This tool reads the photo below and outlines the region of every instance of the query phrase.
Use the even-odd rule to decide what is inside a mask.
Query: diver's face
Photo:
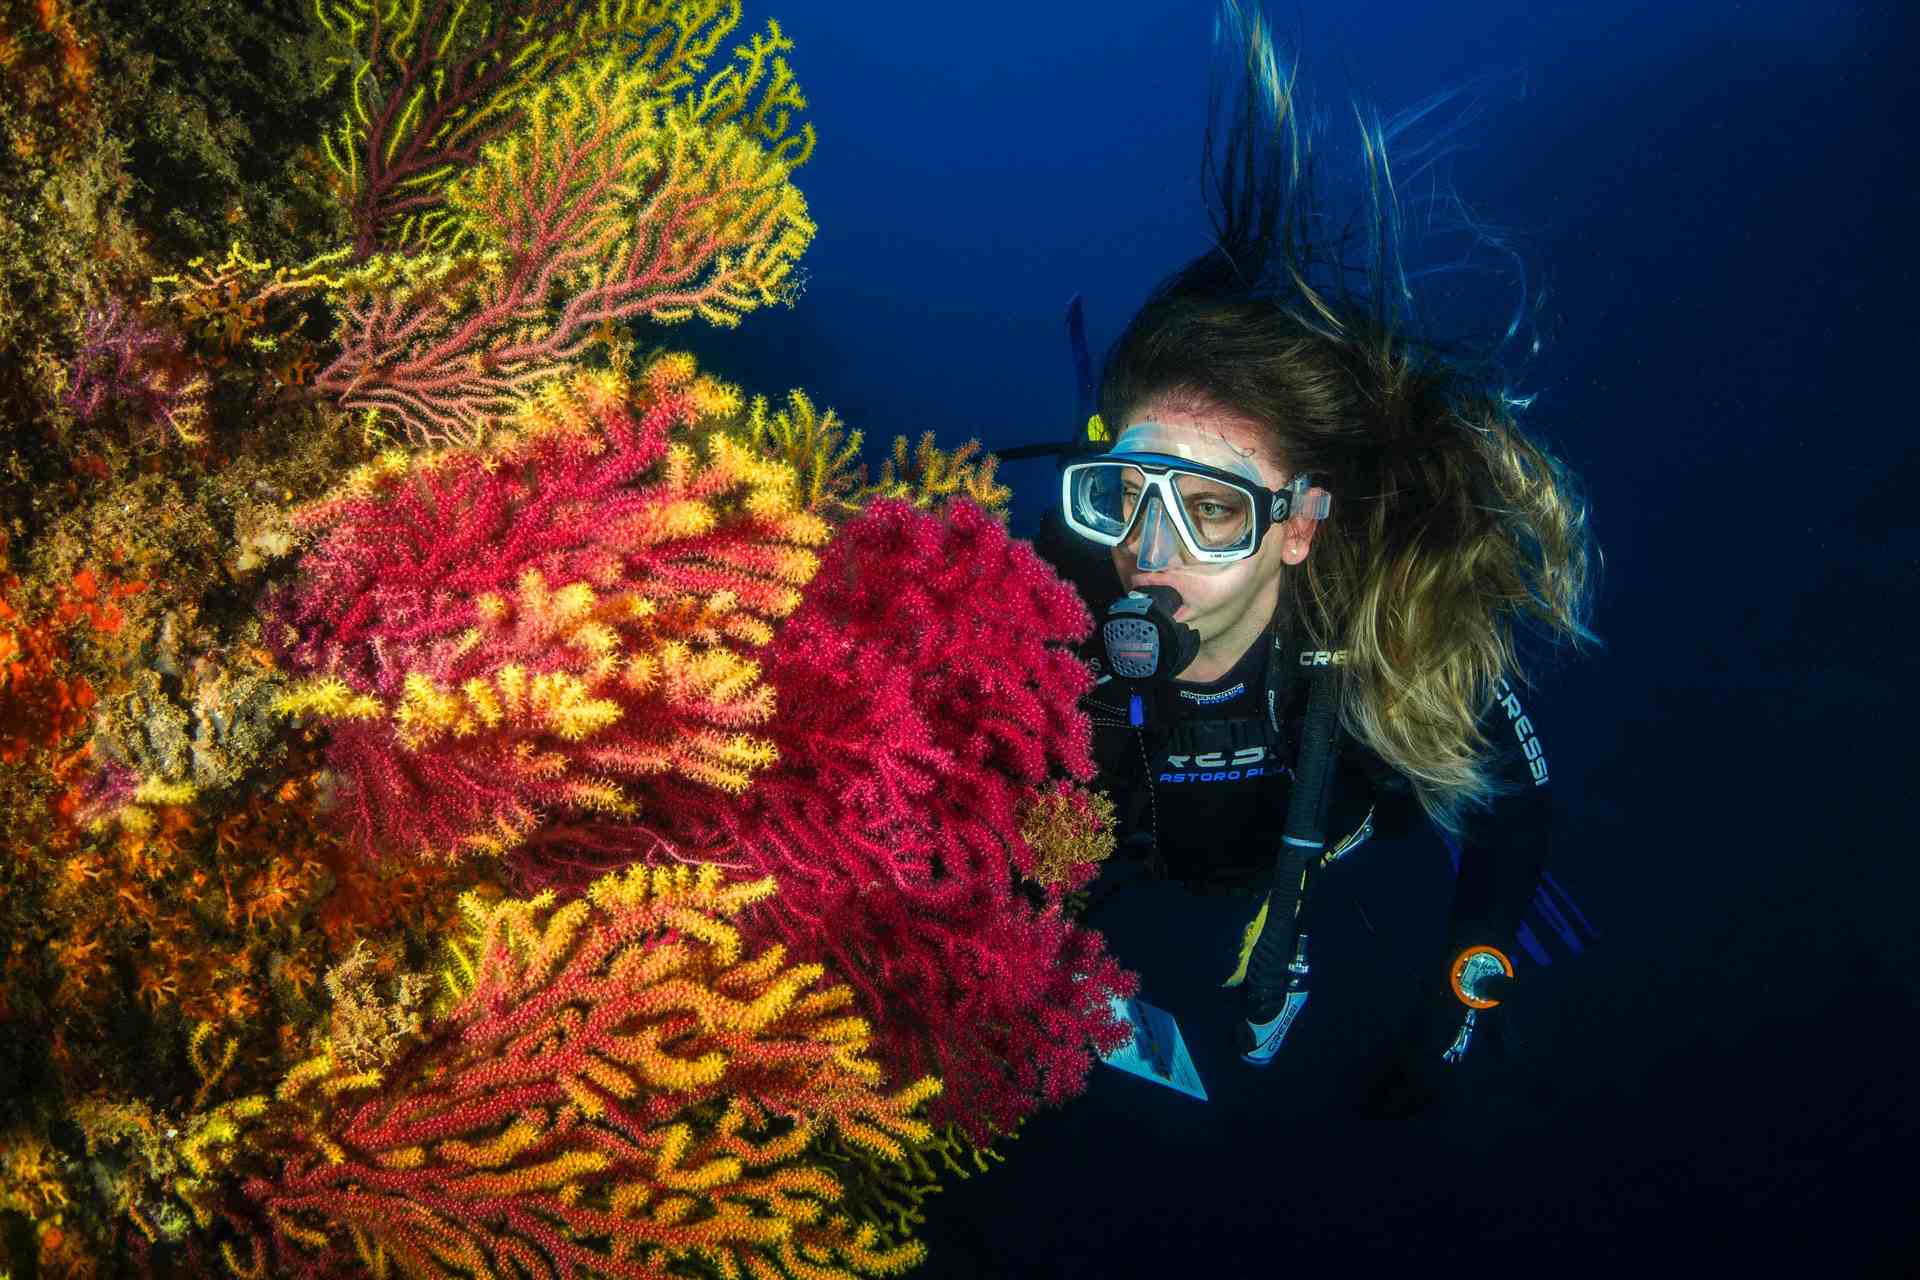
[[[1131,590],[1146,585],[1169,585],[1179,592],[1183,602],[1173,616],[1196,630],[1201,640],[1200,656],[1189,670],[1203,680],[1226,670],[1265,628],[1277,603],[1284,570],[1305,560],[1317,522],[1302,516],[1271,528],[1253,555],[1225,564],[1193,562],[1177,538],[1165,563],[1144,571],[1139,565],[1143,520],[1112,553],[1119,579]],[[1265,487],[1279,490],[1292,478],[1272,451],[1273,446],[1258,425],[1220,410],[1149,402],[1130,415],[1127,425],[1152,421],[1177,434],[1190,434],[1197,447],[1204,441],[1214,450],[1226,445],[1255,466]]]

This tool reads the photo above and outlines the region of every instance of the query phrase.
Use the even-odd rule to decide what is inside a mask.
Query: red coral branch
[[[954,502],[945,519],[888,500],[877,504],[835,537],[800,609],[782,627],[767,661],[778,709],[765,731],[779,744],[780,759],[732,809],[681,787],[665,808],[680,820],[678,835],[694,848],[742,850],[784,886],[770,919],[799,955],[827,960],[854,985],[878,1023],[876,1052],[901,1079],[935,1071],[949,1084],[935,1112],[982,1141],[1045,1104],[1059,1104],[1083,1089],[1093,1048],[1113,1049],[1127,1034],[1112,1018],[1108,998],[1132,993],[1138,981],[1105,953],[1101,936],[1071,924],[1061,914],[1062,899],[1095,873],[1090,859],[1071,865],[1044,886],[1032,883],[1040,859],[1021,834],[1021,817],[1059,776],[1090,777],[1089,728],[1077,705],[1091,678],[1070,648],[1092,625],[1077,595],[1037,555],[969,501]]]
[[[550,398],[540,411],[585,420],[535,432],[504,453],[462,452],[380,477],[301,514],[301,522],[329,529],[294,588],[269,599],[267,636],[285,666],[302,676],[331,678],[378,707],[372,717],[337,716],[327,762],[345,781],[337,819],[365,854],[505,849],[547,822],[569,823],[596,811],[633,816],[637,785],[674,770],[705,785],[739,788],[752,761],[739,730],[765,720],[770,700],[746,656],[793,604],[814,560],[804,548],[818,522],[781,508],[776,484],[731,462],[732,453],[665,467],[668,429],[696,420],[712,385],[668,386],[656,369],[652,402],[637,407],[611,375],[582,376],[566,401]],[[645,828],[628,823],[619,832],[630,853],[655,843]],[[579,716],[532,710],[542,698]]]
[[[845,1016],[848,991],[823,985],[820,966],[787,963],[778,946],[746,959],[730,917],[772,891],[771,881],[723,886],[718,873],[637,869],[556,910],[549,899],[476,908],[478,966],[468,990],[416,1050],[379,1075],[356,1075],[332,1053],[294,1070],[277,1096],[306,1114],[274,1142],[277,1172],[248,1180],[244,1195],[267,1221],[264,1233],[239,1209],[232,1220],[256,1239],[255,1262],[272,1257],[282,1275],[331,1276],[354,1256],[383,1256],[409,1275],[515,1274],[660,1280],[696,1256],[731,1274],[893,1274],[925,1252],[916,1242],[892,1245],[833,1209],[846,1190],[836,1178],[799,1162],[814,1134],[830,1128],[845,1141],[896,1161],[932,1133],[913,1113],[939,1086],[931,1080],[889,1096],[879,1091],[863,1025]]]
[[[368,5],[353,64],[373,69],[367,83],[353,86],[366,109],[366,121],[357,138],[359,184],[352,203],[356,258],[372,255],[397,220],[440,205],[446,185],[432,178],[474,163],[487,145],[519,125],[519,111],[482,112],[482,108],[526,73],[525,53],[565,38],[566,28],[579,20],[578,6],[567,0],[506,0],[486,8],[484,29],[451,47],[438,36],[454,21],[452,0],[435,0],[396,33],[387,6]]]

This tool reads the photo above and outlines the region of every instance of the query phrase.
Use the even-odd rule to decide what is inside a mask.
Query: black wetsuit
[[[1130,725],[1129,692],[1114,680],[1098,686],[1083,703],[1095,722],[1095,753],[1101,772],[1096,784],[1116,802],[1123,858],[1145,858],[1156,871],[1197,891],[1265,890],[1271,880],[1290,793],[1307,683],[1297,683],[1292,707],[1283,709],[1279,739],[1260,730],[1260,702],[1270,647],[1264,635],[1225,676],[1206,682],[1175,681],[1162,702],[1159,727]],[[1480,728],[1500,749],[1491,772],[1514,790],[1496,799],[1490,810],[1465,816],[1449,939],[1460,946],[1488,942],[1507,950],[1544,867],[1550,836],[1550,778],[1535,728],[1510,692],[1483,716]],[[1326,825],[1328,850],[1342,856],[1374,836],[1396,839],[1417,829],[1425,818],[1410,784],[1375,754],[1343,734]]]
[[[1116,802],[1120,844],[1104,882],[1140,864],[1195,891],[1265,891],[1271,881],[1288,805],[1308,682],[1295,681],[1290,706],[1283,708],[1277,738],[1260,724],[1266,668],[1273,647],[1264,634],[1225,676],[1206,682],[1174,681],[1140,728],[1130,724],[1129,689],[1110,679],[1095,688],[1082,703],[1095,721],[1096,784]],[[1465,814],[1448,940],[1453,949],[1484,942],[1508,951],[1546,865],[1550,833],[1550,778],[1537,727],[1505,684],[1479,725],[1497,750],[1491,773],[1509,789],[1487,810]],[[1396,839],[1419,829],[1426,819],[1409,782],[1370,750],[1343,733],[1326,826],[1327,848],[1343,856],[1370,838]],[[1096,556],[1057,529],[1043,529],[1036,546],[1080,587],[1097,620],[1120,588],[1104,551]]]

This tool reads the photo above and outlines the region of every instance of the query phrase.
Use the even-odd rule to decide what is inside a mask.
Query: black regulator
[[[1114,678],[1143,685],[1169,681],[1193,661],[1201,643],[1197,631],[1173,618],[1182,601],[1177,589],[1163,585],[1152,585],[1131,591],[1110,605],[1101,632],[1108,670]]]

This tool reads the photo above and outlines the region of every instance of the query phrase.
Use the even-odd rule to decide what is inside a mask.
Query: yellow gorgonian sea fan
[[[563,902],[549,891],[529,900],[464,900],[467,929],[449,948],[448,994],[420,1053],[371,1072],[344,1063],[330,1046],[286,1075],[263,1127],[275,1171],[245,1186],[259,1213],[243,1245],[227,1247],[236,1274],[270,1274],[359,1257],[377,1274],[559,1274],[558,1248],[574,1270],[612,1275],[615,1260],[676,1275],[709,1266],[719,1275],[843,1279],[901,1274],[922,1259],[924,1246],[877,1221],[858,1221],[845,1206],[861,1196],[817,1154],[821,1141],[855,1148],[870,1162],[901,1167],[935,1136],[918,1112],[940,1089],[932,1077],[887,1094],[847,986],[825,984],[821,965],[791,963],[780,946],[754,948],[740,935],[739,913],[775,891],[771,880],[727,884],[717,867],[632,868],[596,881],[584,896]]]
[[[1040,884],[1064,886],[1064,891],[1080,890],[1097,875],[1100,864],[1111,855],[1116,845],[1113,802],[1102,793],[1059,780],[1050,789],[1038,790],[1023,803],[1020,820],[1020,834],[1025,849],[1016,848],[1015,857],[1023,874]]]
[[[405,260],[406,267],[383,268],[376,257],[321,273],[340,313],[339,354],[315,375],[314,388],[349,409],[373,411],[398,425],[415,445],[478,444],[522,395],[564,374],[611,322],[642,316],[667,324],[695,317],[726,327],[760,306],[791,302],[800,288],[794,268],[817,230],[792,173],[805,151],[772,142],[792,110],[753,115],[739,94],[664,96],[651,78],[617,51],[604,51],[539,85],[519,105],[517,127],[494,140],[425,197],[439,204],[409,232],[419,250],[387,255]],[[755,45],[764,69],[788,43],[779,37]],[[419,287],[415,281],[451,281],[455,288]]]
[[[788,463],[797,471],[804,506],[838,521],[850,518],[881,499],[903,499],[926,511],[955,498],[965,498],[1004,519],[1012,491],[995,480],[998,457],[981,454],[978,440],[968,441],[952,451],[939,449],[932,432],[925,432],[911,452],[906,436],[897,436],[877,478],[870,480],[868,467],[860,461],[865,433],[848,429],[831,408],[821,413],[803,391],[793,390],[785,406],[776,410],[764,395],[756,397],[729,430],[757,452]]]
[[[631,856],[652,846],[647,806],[672,784],[737,793],[778,751],[754,730],[772,715],[772,695],[755,658],[816,570],[828,525],[799,505],[793,468],[752,452],[723,433],[693,431],[703,419],[736,411],[739,391],[698,373],[691,358],[674,354],[652,362],[631,382],[614,371],[582,371],[529,399],[494,447],[377,458],[295,519],[320,533],[294,585],[269,602],[268,640],[297,679],[278,705],[332,724],[328,764],[341,781],[335,815],[368,852],[503,853],[531,842]]]

